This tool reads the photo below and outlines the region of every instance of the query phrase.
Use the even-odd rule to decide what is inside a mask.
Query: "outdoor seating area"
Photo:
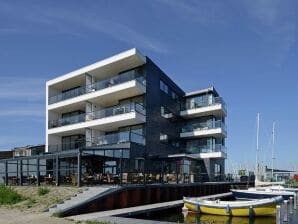
[[[69,154],[58,153],[54,154],[47,154],[28,157],[22,157],[0,160],[0,184],[13,185],[51,185],[56,186],[60,185],[71,186],[111,185],[150,184],[187,184],[208,181],[208,174],[196,169],[196,164],[187,158],[171,158],[163,161],[157,160],[144,160],[144,158],[132,159],[120,157],[113,157],[109,155],[119,155],[117,154],[106,154],[110,156],[104,156],[85,153],[78,150]],[[218,181],[224,180],[224,177],[217,177]]]

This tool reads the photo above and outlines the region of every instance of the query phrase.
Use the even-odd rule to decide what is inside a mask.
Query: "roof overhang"
[[[134,68],[142,65],[146,63],[146,57],[139,52],[136,48],[131,49],[107,58],[90,65],[84,67],[58,77],[51,80],[47,81],[47,86],[52,86],[58,89],[63,85],[67,84],[66,81],[79,82],[80,79],[84,78],[84,74],[88,73],[92,76],[100,77],[102,79],[106,78],[105,75],[109,75],[111,73],[120,72],[129,69],[128,67]]]

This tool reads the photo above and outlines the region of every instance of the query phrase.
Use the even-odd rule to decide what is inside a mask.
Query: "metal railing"
[[[49,152],[56,152],[72,150],[76,150],[76,149],[89,147],[96,146],[101,146],[108,145],[125,143],[129,142],[133,142],[138,144],[145,145],[145,138],[143,135],[136,133],[132,131],[123,131],[125,132],[120,132],[112,134],[104,135],[97,138],[92,139],[92,141],[86,141],[85,139],[81,139],[74,142],[65,143],[61,144],[48,145],[48,148]]]
[[[212,97],[211,100],[206,98],[207,99],[202,99],[201,101],[197,102],[187,102],[185,106],[184,110],[194,109],[204,107],[220,104],[222,105],[222,107],[226,113],[227,109],[226,104],[222,97]]]
[[[59,144],[48,145],[48,150],[50,153],[63,151],[74,150],[81,148],[87,147],[86,146],[86,141],[85,139],[81,139],[76,141],[67,143]]]
[[[123,114],[127,113],[134,112],[134,111],[139,113],[145,115],[146,112],[144,106],[140,104],[136,103],[128,103],[130,104],[119,105],[106,108],[105,108],[101,110],[88,113],[85,113],[68,117],[67,118],[63,118],[56,120],[49,121],[48,127],[51,129],[52,128],[61,127],[67,125],[74,124],[82,122],[104,118]]]
[[[145,79],[143,75],[133,71],[128,71],[128,72],[115,76],[111,77],[111,78],[99,81],[92,84],[76,88],[59,94],[51,97],[49,97],[48,102],[49,104],[53,104],[58,102],[72,98],[92,92],[100,90],[107,88],[130,81],[135,80],[144,85],[145,85]]]
[[[145,145],[145,138],[143,135],[136,133],[132,131],[125,131],[121,132],[105,135],[94,139],[93,144],[95,146],[102,146],[106,145],[119,144],[128,142],[132,142],[137,143],[143,145]]]
[[[220,120],[218,120],[214,122],[212,121],[210,121],[199,123],[190,124],[183,127],[182,128],[182,133],[195,131],[204,130],[220,128],[222,128],[223,132],[226,132],[226,124]]]
[[[226,147],[224,145],[220,144],[213,144],[215,145],[210,145],[196,146],[186,147],[186,152],[189,153],[194,153],[192,154],[201,153],[205,153],[218,152],[222,152],[226,153]]]

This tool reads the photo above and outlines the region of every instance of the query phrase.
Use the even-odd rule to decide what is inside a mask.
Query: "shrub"
[[[39,187],[38,190],[38,194],[39,196],[46,195],[48,193],[49,193],[50,190],[47,188],[43,187]]]
[[[15,204],[19,202],[24,200],[24,198],[13,189],[5,186],[4,185],[0,185],[0,205],[10,205]]]

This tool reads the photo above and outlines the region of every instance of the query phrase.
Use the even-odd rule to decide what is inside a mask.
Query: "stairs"
[[[71,197],[66,199],[60,203],[50,207],[47,211],[51,214],[58,213],[63,213],[72,209],[76,208],[76,207],[81,205],[108,192],[109,191],[114,190],[118,187],[116,186],[96,186],[92,187],[88,187],[86,188],[81,192],[79,192]]]

